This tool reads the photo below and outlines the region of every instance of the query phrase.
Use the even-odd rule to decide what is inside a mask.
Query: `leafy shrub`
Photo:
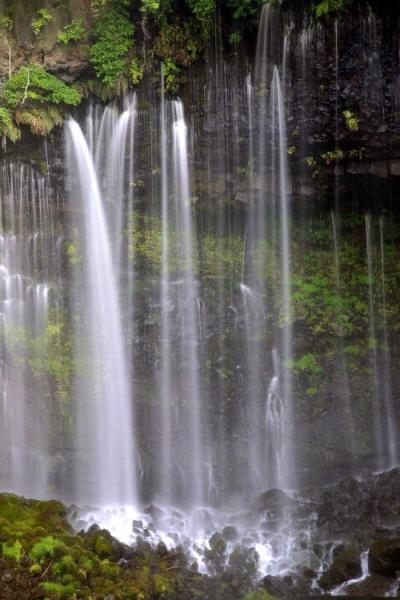
[[[215,0],[188,0],[189,5],[193,13],[200,22],[207,24],[214,13],[215,9]]]
[[[64,26],[63,30],[59,33],[57,38],[60,43],[67,44],[71,42],[78,42],[82,41],[86,39],[87,33],[83,23],[82,19],[74,19],[71,23]]]
[[[126,61],[126,56],[133,45],[133,41],[134,27],[124,10],[108,7],[101,11],[93,30],[94,43],[90,46],[90,59],[98,78],[104,83],[110,86],[115,86],[119,79],[123,78]]]
[[[62,123],[64,118],[64,109],[68,106],[74,106],[80,103],[81,95],[74,87],[68,86],[55,76],[45,71],[40,65],[30,64],[22,67],[17,71],[5,82],[1,99],[6,106],[0,109],[0,132],[13,141],[19,139],[21,133],[14,123],[18,125],[24,124],[29,126],[32,132],[40,135],[44,135],[50,132],[54,126]]]
[[[142,0],[142,2],[141,11],[145,14],[149,13],[153,13],[154,14],[158,12],[160,8],[160,0]]]
[[[257,15],[261,5],[267,3],[267,0],[227,0],[227,5],[231,10],[233,14],[233,18],[236,20],[243,19],[247,19],[253,17]]]
[[[8,32],[12,30],[13,26],[13,21],[8,17],[4,15],[0,15],[0,38],[4,35],[4,31]]]
[[[345,6],[345,0],[323,0],[315,6],[315,13],[317,18],[321,18],[331,12],[338,12],[343,10]]]
[[[167,91],[172,93],[176,93],[178,88],[178,81],[177,79],[179,75],[180,71],[179,67],[170,59],[166,59],[163,64],[162,67],[164,78],[164,84]]]
[[[133,85],[135,85],[139,84],[143,77],[143,69],[136,56],[131,60],[129,72],[130,70],[130,80]]]
[[[14,108],[24,105],[31,106],[45,104],[49,103],[59,105],[75,105],[79,104],[81,97],[79,93],[74,87],[68,86],[55,76],[47,72],[38,64],[23,65],[19,70],[14,73],[10,79],[5,82],[3,90],[2,98],[9,107]]]
[[[32,18],[31,23],[32,28],[36,36],[41,32],[42,28],[53,20],[53,16],[51,14],[46,8],[42,8],[37,11],[37,17]]]

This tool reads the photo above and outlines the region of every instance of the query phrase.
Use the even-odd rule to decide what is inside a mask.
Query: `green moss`
[[[40,574],[42,571],[42,567],[40,564],[34,563],[36,564],[31,565],[29,569],[29,573],[32,575],[36,576]]]
[[[40,585],[46,593],[56,597],[57,598],[70,598],[74,596],[79,590],[79,582],[73,583],[64,584],[53,582],[45,582]]]
[[[54,556],[55,552],[60,546],[60,541],[56,539],[52,536],[47,536],[40,540],[33,546],[29,555],[30,560],[34,563],[42,565],[47,558]]]
[[[98,533],[95,538],[94,546],[94,550],[96,554],[103,558],[107,558],[111,556],[113,552],[112,546],[110,542],[106,540],[104,536]]]
[[[13,559],[14,560],[18,563],[19,563],[23,555],[22,546],[21,542],[17,539],[12,546],[7,543],[2,543],[2,553],[4,557]]]
[[[262,589],[258,589],[251,592],[250,592],[244,596],[243,600],[275,600],[275,597],[270,594],[266,591]]]

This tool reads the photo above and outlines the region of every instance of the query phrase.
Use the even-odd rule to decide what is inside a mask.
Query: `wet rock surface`
[[[361,576],[362,572],[361,566],[360,553],[358,548],[350,546],[343,546],[334,550],[332,562],[330,566],[321,577],[318,582],[322,589],[327,590],[339,585],[347,581]]]
[[[380,538],[373,542],[369,554],[369,568],[371,572],[380,575],[392,577],[400,574],[400,535],[392,538]]]

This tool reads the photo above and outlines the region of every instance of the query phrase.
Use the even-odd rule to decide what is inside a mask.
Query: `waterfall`
[[[368,347],[370,358],[372,396],[373,416],[373,421],[376,449],[376,460],[377,468],[381,470],[384,466],[383,433],[381,423],[381,418],[380,387],[378,361],[378,344],[376,335],[374,289],[374,271],[373,244],[371,222],[371,216],[367,214],[365,218],[366,251],[367,257],[368,295]]]
[[[68,175],[76,174],[74,189],[84,220],[84,242],[85,278],[86,286],[83,290],[85,313],[79,318],[87,321],[87,331],[82,335],[82,321],[78,321],[76,335],[79,353],[86,351],[86,372],[77,380],[76,415],[77,443],[76,460],[76,492],[78,497],[102,504],[113,503],[130,505],[135,501],[137,493],[135,479],[132,401],[123,337],[118,274],[118,262],[112,250],[108,225],[93,158],[81,129],[75,121],[70,119],[67,124]],[[121,201],[121,196],[115,199]]]
[[[387,453],[386,466],[392,467],[398,464],[399,457],[398,452],[398,446],[393,407],[393,400],[391,374],[391,359],[387,320],[386,285],[385,260],[384,227],[384,218],[380,216],[379,223],[380,273],[383,337],[383,346],[382,350],[383,356],[383,364],[382,368],[384,409],[383,419],[385,430],[385,436],[387,448]]]
[[[163,501],[171,501],[173,485],[172,476],[176,476],[173,459],[175,454],[173,446],[173,427],[175,408],[175,398],[172,387],[171,342],[172,315],[173,305],[170,275],[169,205],[167,142],[167,121],[165,95],[163,89],[161,105],[161,190],[162,258],[160,299],[161,307],[161,337],[160,341],[161,361],[160,386],[161,410],[161,432],[159,448],[160,478],[160,494]],[[162,83],[164,89],[164,79]]]
[[[255,164],[257,183],[257,193],[250,205],[242,280],[240,287],[243,304],[246,347],[247,399],[247,431],[249,482],[253,489],[263,489],[276,486],[287,486],[291,479],[292,445],[291,417],[292,391],[291,372],[289,366],[292,358],[290,232],[289,180],[286,123],[284,99],[278,67],[271,62],[276,52],[274,47],[273,26],[276,21],[276,13],[270,5],[264,5],[260,24],[255,72],[258,95],[253,118],[253,96],[249,78],[246,83],[249,122],[257,127]],[[271,290],[274,281],[266,281],[266,270],[271,265],[280,271],[280,297],[274,297]],[[280,320],[269,329],[267,323],[269,312],[279,306]],[[271,357],[272,375],[266,370],[264,358],[265,354]],[[286,74],[287,51],[283,50],[283,70]],[[252,194],[253,178],[250,174],[249,185]],[[268,306],[266,297],[273,298],[272,306]],[[270,144],[267,143],[266,131],[270,132]],[[290,28],[285,40],[287,46],[290,33]],[[251,134],[250,157],[253,152]],[[279,361],[282,366],[277,374]]]
[[[1,222],[0,245],[0,314],[2,349],[0,360],[1,377],[0,434],[1,459],[0,464],[0,485],[2,489],[42,498],[48,495],[50,486],[53,482],[53,469],[50,447],[52,443],[46,404],[50,395],[50,387],[47,372],[48,332],[47,327],[50,310],[56,309],[55,290],[59,283],[59,244],[55,252],[51,249],[55,242],[53,224],[56,202],[48,185],[47,178],[33,168],[21,163],[9,163],[1,166],[0,203]],[[58,431],[57,423],[53,424],[53,432]]]
[[[273,348],[273,360],[274,372],[268,388],[266,406],[266,429],[267,443],[269,448],[268,457],[268,466],[272,473],[269,477],[280,489],[286,485],[283,476],[283,453],[285,441],[284,416],[285,407],[282,396],[280,386],[280,368],[277,350]]]
[[[336,343],[336,348],[337,358],[335,366],[338,374],[337,397],[337,402],[342,404],[342,430],[345,437],[343,441],[348,452],[352,455],[354,450],[354,431],[352,410],[351,403],[351,394],[349,382],[347,363],[344,344],[344,332],[342,322],[343,316],[341,310],[341,304],[337,303],[336,316],[338,328]],[[331,214],[332,238],[333,244],[335,291],[340,301],[342,297],[341,267],[340,262],[339,241],[337,221],[339,217],[332,211]]]

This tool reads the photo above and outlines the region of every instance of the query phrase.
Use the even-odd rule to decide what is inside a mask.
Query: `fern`
[[[27,125],[33,134],[40,135],[48,135],[54,127],[63,123],[64,119],[64,114],[61,108],[49,106],[50,107],[39,107],[23,110],[15,110],[15,120],[18,125]]]
[[[7,138],[13,143],[20,139],[21,133],[18,127],[14,124],[12,116],[10,111],[4,107],[0,107],[0,134],[3,138],[3,139]]]

